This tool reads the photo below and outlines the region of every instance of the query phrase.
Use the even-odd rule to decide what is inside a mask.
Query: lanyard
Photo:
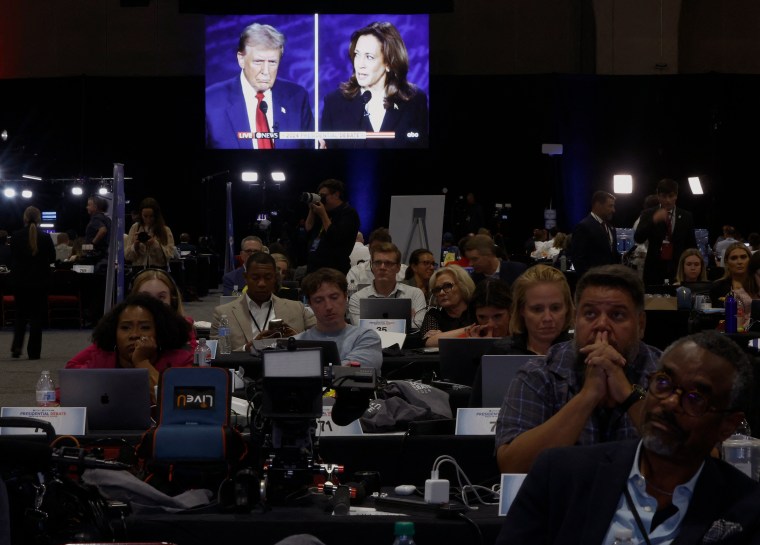
[[[270,305],[264,321],[263,324],[266,328],[266,326],[269,320],[270,315],[272,311],[273,303],[274,302],[270,300]],[[264,331],[264,328],[260,327],[255,318],[249,307],[249,314],[254,324],[259,331],[259,332]]]
[[[630,493],[628,489],[628,485],[627,482],[624,489],[624,493],[626,500],[627,504],[633,515],[636,523],[647,545],[652,545],[649,539],[647,530],[644,527],[637,509],[631,497]]]

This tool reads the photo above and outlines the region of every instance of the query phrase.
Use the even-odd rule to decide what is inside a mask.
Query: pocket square
[[[705,545],[718,543],[730,537],[738,534],[743,531],[743,527],[739,523],[728,521],[724,519],[719,519],[714,522],[702,538],[701,543]]]

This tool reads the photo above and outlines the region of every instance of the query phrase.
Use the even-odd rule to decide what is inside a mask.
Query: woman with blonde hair
[[[11,255],[10,283],[15,299],[16,317],[11,352],[13,358],[20,358],[28,322],[30,331],[27,347],[27,355],[30,360],[40,359],[41,351],[42,328],[45,321],[50,278],[50,266],[56,259],[54,244],[50,235],[40,230],[41,216],[40,210],[32,205],[25,209],[23,217],[25,227],[13,233],[10,246]]]
[[[420,333],[424,341],[425,346],[432,347],[438,346],[438,339],[442,337],[453,336],[445,334],[451,331],[460,330],[471,323],[470,317],[468,313],[468,305],[475,290],[475,285],[467,271],[458,265],[449,265],[449,266],[436,270],[429,279],[429,289],[431,294],[433,306],[427,310],[421,326]]]
[[[182,302],[182,295],[174,279],[164,270],[152,268],[148,268],[137,274],[132,281],[131,294],[144,293],[150,295],[168,305],[180,315],[190,324],[189,341],[190,348],[194,350],[197,345],[197,340],[194,327],[194,322],[193,318],[185,314]]]
[[[714,308],[720,308],[724,306],[725,298],[729,292],[733,292],[736,298],[742,301],[746,309],[750,308],[752,298],[758,297],[758,287],[754,275],[749,273],[749,264],[752,253],[743,242],[733,242],[725,249],[723,262],[725,271],[723,277],[713,282],[710,292],[711,303]]]
[[[680,256],[675,279],[675,284],[678,285],[699,282],[707,282],[706,268],[704,259],[699,249],[695,248],[687,248]]]

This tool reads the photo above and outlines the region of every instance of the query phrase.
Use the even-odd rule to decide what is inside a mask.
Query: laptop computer
[[[474,380],[476,372],[482,356],[487,353],[498,338],[490,337],[483,338],[443,338],[439,340],[439,365],[440,377],[446,381],[464,385],[471,386]]]
[[[60,402],[62,406],[73,407],[86,407],[87,431],[145,431],[152,425],[149,377],[147,369],[117,368],[115,369],[59,369]]]
[[[327,367],[331,364],[341,366],[341,360],[336,342],[327,340],[317,340],[295,339],[278,339],[276,343],[278,349],[288,349],[292,347],[296,349],[321,348],[321,357],[322,367]]]
[[[359,300],[359,319],[394,319],[405,320],[405,332],[410,332],[411,328],[411,317],[412,303],[411,299],[405,298],[363,298]]]
[[[534,355],[483,355],[481,359],[482,399],[482,407],[501,407],[505,395],[511,381],[516,375],[519,368],[528,361],[541,356]]]

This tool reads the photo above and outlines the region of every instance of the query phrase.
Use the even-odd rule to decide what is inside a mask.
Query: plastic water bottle
[[[414,522],[403,521],[395,522],[394,530],[395,538],[392,545],[414,545],[415,543],[413,537],[415,530]]]
[[[617,529],[614,533],[614,540],[613,545],[633,545],[633,533],[631,529],[626,528]]]
[[[746,333],[746,314],[745,307],[744,303],[741,298],[736,298],[736,305],[737,309],[736,314],[736,328],[738,333]]]
[[[36,385],[36,400],[37,406],[43,407],[56,406],[56,395],[54,385],[50,375],[50,371],[44,369],[41,373]]]
[[[236,296],[237,297],[241,295],[239,289],[238,285],[233,285],[233,289],[231,293],[232,296]]]
[[[226,314],[221,314],[218,330],[218,338],[217,349],[220,354],[231,354],[230,327],[228,318]]]
[[[725,313],[725,333],[729,334],[733,334],[737,333],[737,302],[733,292],[729,292],[725,299],[724,307]]]
[[[200,367],[210,367],[211,353],[210,349],[208,346],[205,338],[199,338],[197,346],[194,353],[193,366]]]

